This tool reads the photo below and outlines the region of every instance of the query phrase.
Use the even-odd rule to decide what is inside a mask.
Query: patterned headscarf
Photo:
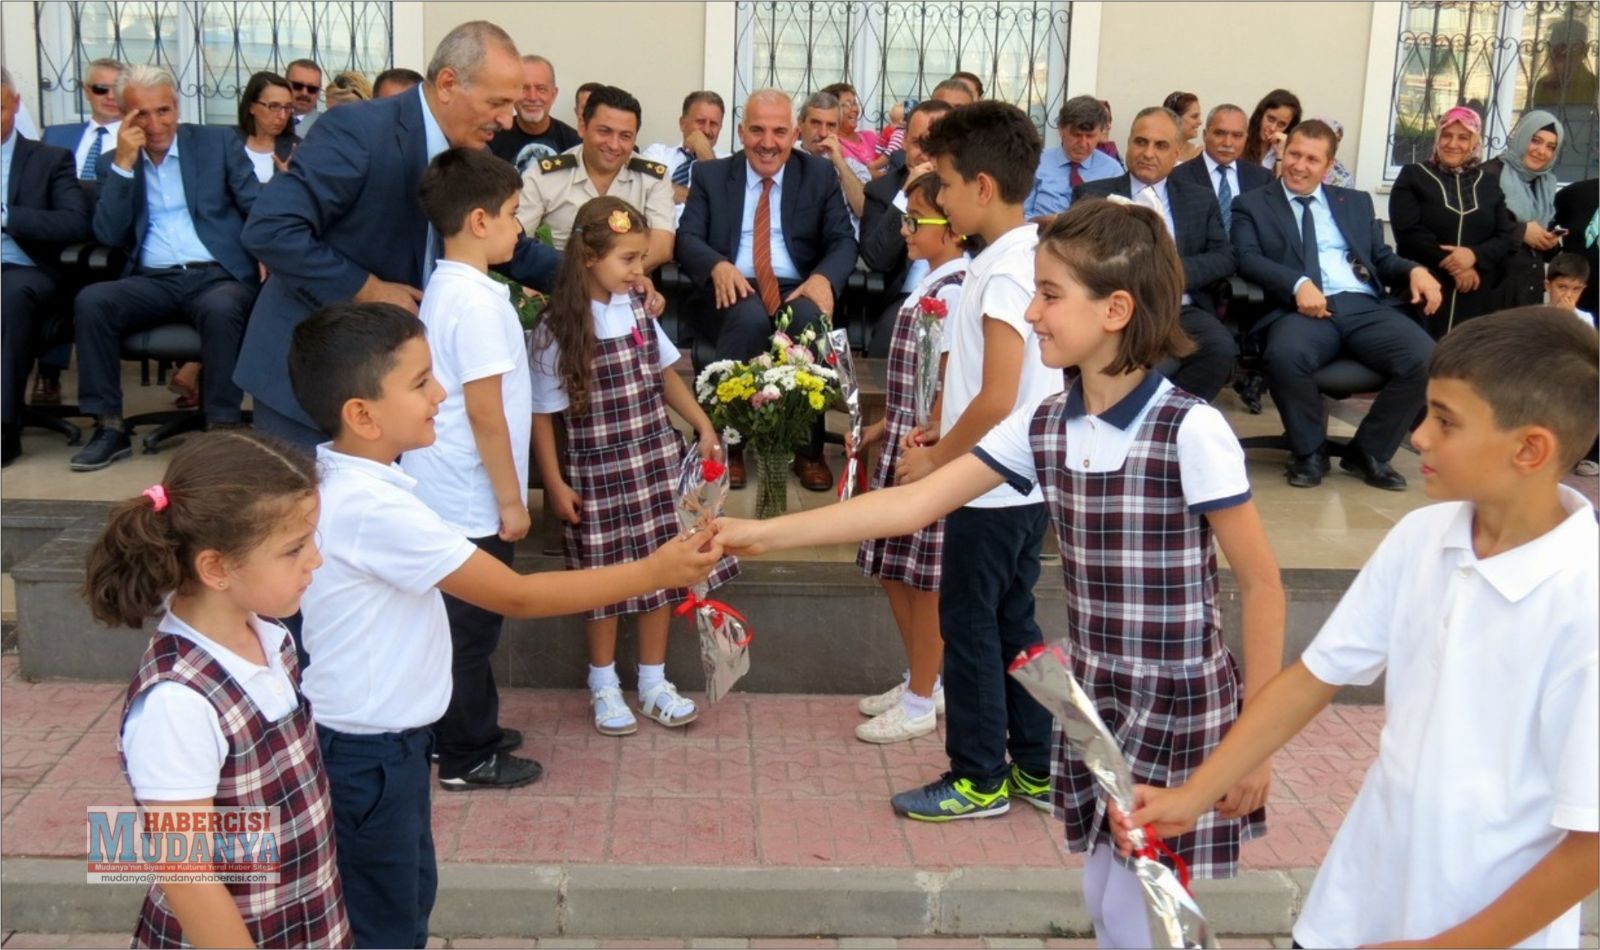
[[[1465,106],[1458,106],[1449,110],[1441,116],[1433,148],[1428,162],[1436,169],[1443,172],[1458,175],[1477,167],[1482,159],[1482,119],[1475,110]],[[1451,167],[1443,164],[1439,150],[1439,143],[1445,129],[1451,125],[1459,125],[1468,130],[1473,136],[1473,145],[1471,154],[1457,166]]]
[[[1540,109],[1525,112],[1512,131],[1507,148],[1499,157],[1502,164],[1501,185],[1508,206],[1518,222],[1536,221],[1542,225],[1548,223],[1554,215],[1554,196],[1558,183],[1554,170],[1555,159],[1541,172],[1531,172],[1523,163],[1528,148],[1537,133],[1548,128],[1553,129],[1556,139],[1555,154],[1559,155],[1564,136],[1563,126],[1552,113]]]

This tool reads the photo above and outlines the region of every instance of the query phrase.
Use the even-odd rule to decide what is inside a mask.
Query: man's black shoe
[[[523,733],[519,730],[502,727],[500,737],[495,746],[493,751],[507,753],[512,752],[521,747],[524,741]],[[435,751],[430,754],[430,760],[434,763],[438,763],[440,759],[439,753]]]
[[[119,428],[109,428],[97,425],[89,442],[83,449],[72,457],[69,463],[71,471],[84,472],[102,470],[117,461],[132,456],[130,437]]]
[[[1287,468],[1287,481],[1290,486],[1300,488],[1310,488],[1320,486],[1325,468],[1318,452],[1308,456],[1295,456]]]
[[[1387,462],[1374,459],[1352,446],[1347,449],[1341,460],[1341,468],[1347,472],[1361,477],[1368,486],[1390,491],[1404,491],[1407,486],[1406,479]]]
[[[493,788],[506,789],[524,786],[537,781],[543,774],[542,766],[536,761],[498,752],[459,777],[440,777],[440,785],[446,791],[462,791]]]

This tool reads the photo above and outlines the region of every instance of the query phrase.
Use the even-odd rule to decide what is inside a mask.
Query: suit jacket
[[[242,247],[240,237],[244,222],[261,190],[251,164],[229,128],[179,123],[175,138],[180,154],[178,159],[188,210],[198,236],[212,256],[234,279],[253,285],[259,281],[255,260]],[[123,275],[133,272],[149,222],[148,203],[145,191],[145,161],[142,155],[135,162],[131,179],[112,169],[116,149],[103,151],[98,168],[100,192],[94,215],[94,239],[129,253]]]
[[[1240,193],[1248,192],[1272,183],[1275,179],[1271,171],[1256,163],[1239,159],[1234,162]],[[1205,186],[1215,198],[1215,184],[1211,179],[1209,168],[1203,154],[1175,166],[1170,175],[1171,178],[1181,178],[1189,182]]]
[[[91,238],[91,205],[77,178],[73,154],[66,149],[29,140],[14,131],[15,143],[8,183],[6,232],[40,269],[54,275],[58,273],[60,249],[66,245]]]
[[[1186,291],[1198,307],[1215,312],[1214,286],[1235,272],[1234,254],[1221,221],[1221,211],[1215,196],[1207,187],[1169,176],[1166,180],[1167,197],[1173,220],[1175,244],[1183,267]],[[1133,181],[1129,173],[1117,177],[1086,182],[1074,189],[1073,204],[1082,198],[1115,194],[1131,199]]]
[[[84,131],[90,123],[86,122],[68,123],[48,126],[42,130],[41,141],[45,144],[66,149],[69,153],[73,153],[75,163],[75,153]],[[114,150],[115,140],[104,143],[103,152],[108,147]]]
[[[288,162],[301,140],[288,128],[274,139],[274,154],[281,161]],[[241,147],[245,147],[249,136],[242,127],[235,127],[234,130],[238,138]]]
[[[907,169],[902,164],[865,185],[865,198],[860,228],[859,249],[861,260],[869,270],[885,274],[887,288],[896,294],[904,284],[909,264],[905,239],[901,232],[903,215],[893,202],[906,183]]]
[[[416,89],[397,96],[348,104],[321,114],[311,134],[302,140],[287,171],[275,174],[246,222],[242,236],[244,246],[267,267],[270,275],[255,303],[235,373],[235,383],[280,413],[314,428],[293,397],[286,369],[292,330],[318,307],[351,300],[370,276],[423,289],[429,226],[418,199],[418,185],[428,163],[422,100]],[[502,269],[525,285],[549,291],[560,254],[527,238],[519,240],[513,260]],[[249,165],[235,139],[234,150]]]
[[[828,161],[794,149],[785,165],[780,212],[786,248],[797,270],[804,276],[821,273],[830,281],[837,302],[856,263],[858,246],[834,167]],[[743,150],[726,159],[696,163],[692,173],[691,187],[678,228],[675,249],[676,259],[697,285],[709,292],[713,267],[722,261],[735,262],[738,254],[748,165]]]
[[[1295,311],[1294,286],[1307,273],[1302,253],[1300,226],[1281,185],[1275,184],[1242,195],[1233,201],[1231,235],[1240,275],[1262,286],[1271,310],[1254,325],[1261,331],[1283,315]],[[1356,261],[1374,278],[1372,285],[1379,298],[1398,306],[1398,302],[1387,295],[1386,286],[1405,284],[1417,263],[1396,254],[1383,240],[1382,224],[1376,219],[1370,194],[1358,190],[1322,185],[1333,218]]]

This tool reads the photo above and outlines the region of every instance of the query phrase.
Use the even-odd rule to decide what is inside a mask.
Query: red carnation
[[[923,314],[938,319],[943,319],[947,314],[947,308],[944,302],[933,296],[926,296],[921,298],[918,304],[919,311]]]
[[[726,470],[726,466],[721,462],[715,459],[708,458],[702,461],[702,479],[706,482],[714,482],[721,478]]]

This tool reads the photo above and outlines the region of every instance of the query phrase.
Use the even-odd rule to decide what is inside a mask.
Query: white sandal
[[[697,719],[698,711],[693,701],[681,696],[670,681],[664,680],[647,690],[641,690],[639,694],[640,713],[669,728],[684,726]]]
[[[591,690],[591,701],[594,711],[595,726],[601,734],[609,736],[623,736],[635,733],[638,727],[637,720],[626,704],[620,687],[614,686],[602,689]]]

